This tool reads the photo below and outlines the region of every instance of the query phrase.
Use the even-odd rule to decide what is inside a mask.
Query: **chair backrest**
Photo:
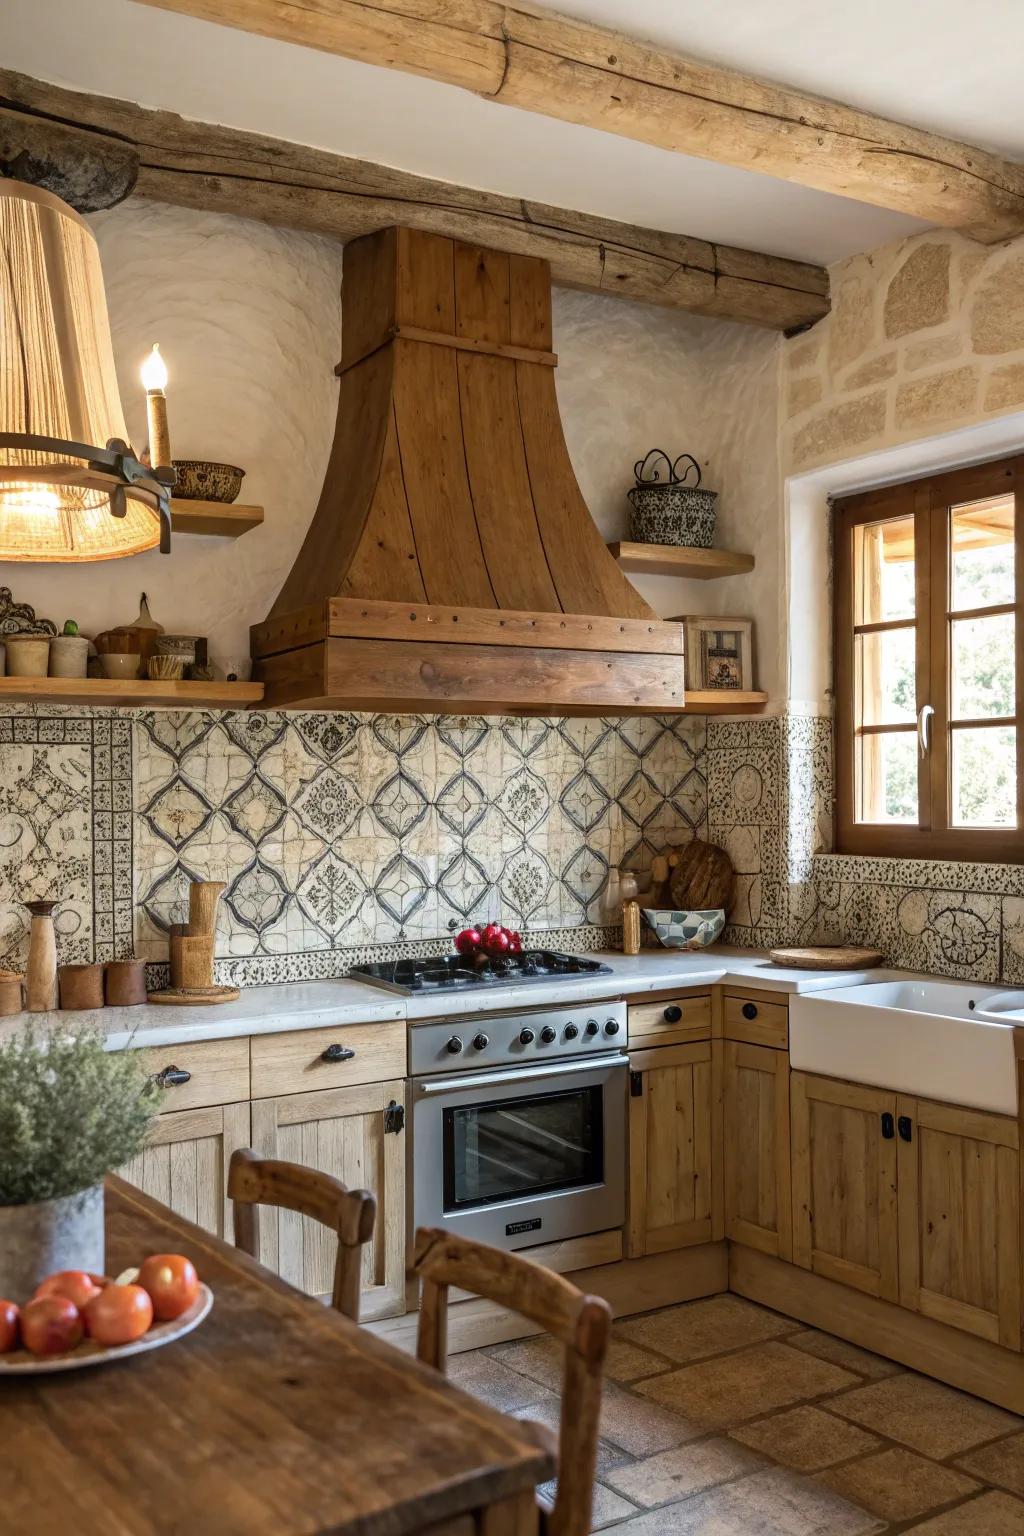
[[[375,1196],[364,1190],[351,1190],[331,1175],[286,1161],[259,1158],[249,1149],[238,1149],[231,1156],[228,1179],[228,1196],[232,1200],[235,1244],[254,1258],[259,1258],[259,1205],[286,1209],[311,1218],[334,1231],[338,1238],[332,1305],[354,1321],[358,1321],[363,1246],[372,1238],[376,1211]]]
[[[549,1536],[586,1536],[590,1529],[604,1360],[610,1339],[612,1312],[605,1299],[584,1294],[565,1278],[519,1256],[435,1229],[423,1228],[416,1232],[413,1268],[422,1282],[417,1344],[418,1359],[444,1372],[447,1353],[447,1289],[453,1285],[505,1306],[532,1321],[561,1342],[565,1350],[559,1441],[557,1494],[548,1523]]]

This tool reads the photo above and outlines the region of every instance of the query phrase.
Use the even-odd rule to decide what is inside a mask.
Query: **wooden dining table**
[[[18,1536],[247,1536],[404,1536],[425,1531],[442,1536],[534,1536],[539,1527],[534,1488],[555,1473],[550,1443],[542,1433],[477,1401],[435,1372],[289,1285],[245,1255],[113,1176],[106,1194],[107,1272],[115,1275],[154,1252],[187,1254],[215,1296],[211,1313],[193,1333],[149,1353],[79,1371],[0,1380],[0,1531]]]

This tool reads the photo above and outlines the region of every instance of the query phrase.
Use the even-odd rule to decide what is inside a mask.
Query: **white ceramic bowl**
[[[664,947],[675,948],[697,949],[709,946],[719,938],[724,928],[726,916],[724,909],[711,909],[691,911],[683,911],[667,909],[643,909],[644,916]]]

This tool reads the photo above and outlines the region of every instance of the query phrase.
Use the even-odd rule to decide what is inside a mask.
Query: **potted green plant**
[[[103,1179],[106,1174],[124,1166],[143,1149],[161,1091],[147,1076],[140,1054],[131,1049],[108,1052],[98,1031],[85,1031],[74,1037],[42,1033],[30,1026],[0,1045],[0,1296],[20,1304],[29,1298],[40,1280],[52,1271],[74,1268],[102,1274],[104,1263]]]

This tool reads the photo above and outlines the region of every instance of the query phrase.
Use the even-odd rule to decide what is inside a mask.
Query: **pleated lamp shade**
[[[111,439],[128,442],[118,391],[99,255],[95,238],[82,216],[43,188],[0,179],[0,433],[30,434],[103,450]],[[0,445],[0,561],[86,561],[121,557],[150,549],[158,543],[160,527],[153,496],[140,486],[124,485],[123,517],[110,513],[116,477],[90,465],[89,456]]]

